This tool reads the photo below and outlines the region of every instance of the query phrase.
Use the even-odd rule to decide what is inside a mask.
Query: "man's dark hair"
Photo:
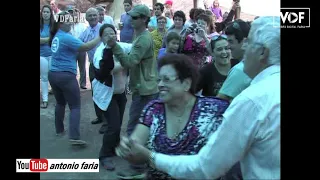
[[[183,19],[183,25],[185,23],[186,19],[185,13],[182,11],[176,11],[173,16],[173,20],[177,17],[179,17]]]
[[[173,40],[178,40],[179,42],[181,38],[179,34],[173,31],[169,32],[166,38],[166,44],[167,46],[169,42]]]
[[[192,8],[189,12],[189,18],[193,20],[194,18],[194,14],[196,10],[196,8]]]
[[[99,32],[99,36],[102,37],[103,33],[104,30],[109,27],[109,28],[113,29],[113,30],[117,36],[117,32],[114,26],[110,24],[104,24],[100,27]]]
[[[225,30],[225,34],[229,36],[230,35],[234,35],[238,42],[238,43],[242,42],[243,39],[248,37],[248,36],[250,29],[251,26],[246,22],[240,19],[237,19],[228,25]]]
[[[131,5],[132,7],[132,0],[124,0],[123,4],[124,3],[127,3]]]
[[[161,12],[165,11],[164,10],[164,5],[161,3],[157,3],[156,2],[155,7],[160,6]]]
[[[199,76],[199,74],[197,70],[195,65],[193,63],[191,58],[183,54],[167,54],[159,60],[159,68],[160,68],[166,65],[172,65],[176,71],[179,79],[181,82],[186,79],[189,78],[191,79],[191,86],[189,91],[191,94],[195,94],[196,92],[197,81]]]

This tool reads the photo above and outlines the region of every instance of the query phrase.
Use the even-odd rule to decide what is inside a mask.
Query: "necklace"
[[[177,121],[180,125],[183,121],[183,119],[182,119],[185,114],[185,112],[191,101],[189,101],[185,106],[181,114],[177,115],[175,113],[171,113],[176,117],[177,117]],[[172,137],[170,138],[175,139],[176,139],[181,131],[180,128],[176,128],[176,131],[174,132]]]

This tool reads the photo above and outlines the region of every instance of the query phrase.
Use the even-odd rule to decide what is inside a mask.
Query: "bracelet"
[[[155,157],[156,153],[155,152],[151,152],[149,158],[149,165],[153,168],[155,168]]]

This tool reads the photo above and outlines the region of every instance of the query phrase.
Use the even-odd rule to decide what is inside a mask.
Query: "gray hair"
[[[86,11],[86,15],[88,12],[95,11],[98,15],[98,10],[95,8],[92,7],[90,8]]]
[[[280,17],[270,16],[261,16],[252,22],[251,28],[251,32],[250,32],[253,42],[257,43],[258,44],[262,44],[267,48],[269,49],[268,65],[271,65],[280,64]]]

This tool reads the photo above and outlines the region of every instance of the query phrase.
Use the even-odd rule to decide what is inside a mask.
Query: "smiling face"
[[[160,68],[158,84],[159,90],[160,90],[159,97],[162,101],[166,103],[167,102],[174,101],[179,98],[180,96],[186,92],[185,89],[186,89],[188,85],[190,89],[190,81],[186,79],[182,81],[179,79],[178,74],[174,67],[171,65],[165,65]]]
[[[215,60],[218,64],[225,65],[230,63],[231,57],[231,52],[230,47],[228,41],[224,39],[219,39],[221,40],[217,40],[214,44],[213,55],[215,59]]]
[[[91,27],[93,27],[97,25],[98,23],[99,18],[98,17],[99,15],[97,10],[93,8],[90,8],[86,13],[86,19]]]
[[[107,41],[111,39],[116,39],[117,37],[115,32],[112,28],[108,27],[106,28],[105,28],[102,34],[101,41],[105,44],[107,44]]]

